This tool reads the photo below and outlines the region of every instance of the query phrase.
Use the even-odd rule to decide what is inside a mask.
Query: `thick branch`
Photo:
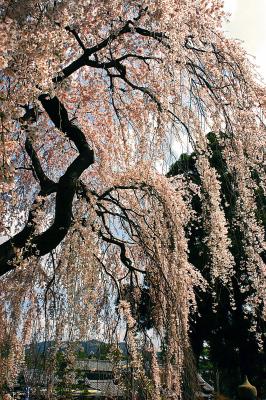
[[[90,66],[96,68],[106,68],[116,67],[117,60],[106,62],[99,63],[98,61],[90,60],[89,57],[94,54],[108,46],[112,42],[117,38],[122,35],[128,33],[132,34],[137,33],[142,36],[150,37],[160,42],[161,42],[168,37],[164,33],[151,31],[139,27],[135,27],[133,22],[129,20],[125,24],[121,29],[116,32],[111,33],[108,37],[96,45],[89,48],[84,49],[83,47],[84,52],[79,58],[75,60],[61,71],[60,74],[53,78],[53,82],[57,83],[62,81],[71,75],[85,65]]]
[[[77,31],[69,26],[68,25],[65,29],[69,32],[72,33],[75,38],[82,49],[84,52],[86,49],[86,48],[79,36]]]
[[[30,212],[27,224],[22,231],[6,242],[0,245],[0,276],[15,268],[16,258],[16,254],[20,249],[21,255],[24,259],[34,255],[45,255],[57,246],[63,240],[67,233],[71,224],[72,216],[72,205],[78,180],[83,171],[93,164],[94,160],[94,152],[90,148],[82,131],[69,120],[67,112],[62,103],[55,97],[51,98],[44,94],[38,97],[50,118],[57,128],[64,132],[69,139],[74,142],[79,152],[78,156],[71,164],[59,180],[57,187],[54,222],[46,231],[40,234],[34,234],[34,226],[32,223],[33,211]],[[38,171],[41,178],[43,178],[42,174]],[[39,166],[35,158],[36,166]]]
[[[43,170],[37,154],[33,147],[32,143],[29,137],[29,135],[26,139],[25,144],[25,149],[31,160],[33,169],[34,169],[35,174],[39,182],[41,189],[40,195],[47,195],[52,193],[56,191],[57,187],[56,183],[49,178],[47,176],[44,172]]]

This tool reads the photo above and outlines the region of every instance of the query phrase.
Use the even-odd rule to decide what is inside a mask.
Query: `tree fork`
[[[70,165],[61,177],[56,185],[56,199],[54,220],[51,226],[41,234],[35,235],[33,222],[34,212],[30,209],[28,220],[23,230],[7,241],[0,245],[0,276],[16,268],[16,260],[18,251],[23,259],[33,256],[41,256],[46,254],[58,246],[58,245],[65,237],[70,227],[72,219],[72,206],[78,180],[85,169],[94,163],[94,153],[87,143],[84,133],[75,125],[69,119],[68,114],[64,106],[57,97],[50,98],[48,94],[43,94],[38,97],[41,103],[56,128],[60,130],[73,142],[79,151],[79,155]],[[37,156],[29,146],[28,140],[26,145],[35,162],[35,167],[37,164]],[[39,195],[49,195],[51,191],[46,194],[43,187]],[[33,204],[36,204],[36,199]]]

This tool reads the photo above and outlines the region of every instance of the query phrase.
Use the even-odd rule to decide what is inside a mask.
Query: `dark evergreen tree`
[[[214,134],[210,133],[208,137],[210,154],[209,159],[210,165],[216,169],[221,184],[222,204],[227,221],[229,233],[232,245],[231,250],[235,260],[235,274],[233,280],[233,294],[235,301],[235,309],[231,308],[229,290],[221,285],[214,289],[218,296],[214,299],[211,293],[213,289],[198,293],[198,314],[191,323],[191,343],[198,365],[201,361],[204,350],[204,343],[208,346],[210,362],[213,366],[213,373],[218,372],[220,388],[225,394],[232,396],[244,375],[248,375],[252,383],[256,385],[259,390],[259,394],[266,393],[266,358],[265,354],[266,342],[264,338],[263,349],[259,350],[255,335],[250,331],[251,323],[251,318],[244,308],[245,300],[253,293],[249,291],[241,292],[241,284],[248,279],[248,274],[245,274],[245,264],[246,256],[243,243],[243,236],[240,229],[234,221],[238,194],[234,186],[234,177],[229,172],[222,155],[222,150]],[[195,218],[187,228],[187,233],[189,240],[190,262],[202,273],[206,280],[210,282],[209,268],[210,256],[205,240],[206,234],[204,227],[204,216],[201,199],[197,194],[192,196],[192,206],[195,212]],[[182,154],[177,162],[171,166],[168,176],[175,176],[181,174],[188,180],[200,186],[202,193],[201,181],[196,166],[197,154]],[[257,204],[256,217],[262,221],[265,228],[266,222],[266,200],[260,188],[257,192]],[[263,334],[266,330],[266,324],[261,318],[257,329]],[[260,182],[260,177],[252,172],[254,181]],[[265,252],[262,256],[265,262]],[[214,303],[218,304],[214,308]]]

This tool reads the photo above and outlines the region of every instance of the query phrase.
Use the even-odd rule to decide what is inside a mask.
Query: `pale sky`
[[[224,0],[225,5],[225,9],[231,13],[230,23],[225,26],[229,36],[244,41],[243,45],[247,52],[253,56],[255,56],[255,63],[259,67],[258,71],[263,77],[266,83],[266,47],[265,43],[266,39],[266,0]]]

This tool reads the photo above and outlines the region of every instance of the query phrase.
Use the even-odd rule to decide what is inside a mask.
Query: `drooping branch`
[[[151,90],[145,87],[139,86],[134,84],[130,81],[129,81],[125,76],[121,78],[134,90],[137,90],[148,96],[152,101],[156,103],[157,107],[160,112],[162,111],[162,106],[159,100]]]
[[[143,274],[146,274],[146,271],[135,267],[133,264],[132,260],[128,257],[126,255],[126,248],[125,243],[122,242],[116,238],[114,238],[111,234],[110,237],[108,237],[101,232],[100,231],[99,236],[106,242],[115,245],[120,248],[120,259],[123,265],[130,271],[134,271],[139,272]]]
[[[115,285],[117,290],[118,300],[119,301],[121,297],[121,292],[120,288],[119,283],[112,273],[111,272],[107,270],[106,266],[102,260],[96,255],[94,254],[95,259],[100,263],[104,270],[107,275],[111,278]]]
[[[21,257],[25,259],[33,255],[40,256],[45,255],[57,246],[63,240],[67,233],[71,224],[72,218],[72,205],[78,180],[84,170],[94,163],[94,152],[89,146],[83,133],[79,128],[70,121],[66,109],[57,97],[50,98],[49,95],[43,94],[38,97],[48,115],[57,128],[61,130],[72,141],[73,141],[79,152],[78,156],[70,165],[58,181],[57,186],[54,221],[47,230],[40,234],[34,234],[34,225],[32,222],[34,215],[33,209],[30,211],[28,220],[23,230],[0,246],[0,276],[15,268],[17,254],[19,251]],[[30,156],[41,186],[46,180],[37,156],[28,140],[26,144],[27,151]]]
[[[120,238],[116,237],[109,227],[107,225],[105,216],[110,216],[117,217],[127,223],[131,231],[132,236],[134,235],[133,230],[137,228],[136,224],[129,216],[127,211],[133,211],[124,207],[121,202],[117,202],[111,195],[112,191],[117,190],[132,190],[136,189],[139,185],[128,185],[114,186],[110,188],[100,195],[95,192],[89,191],[86,186],[82,181],[79,181],[78,190],[78,194],[90,204],[90,197],[88,196],[88,192],[96,197],[98,201],[96,202],[97,208],[95,208],[95,213],[99,216],[103,226],[103,229],[100,229],[98,233],[100,238],[105,242],[114,245],[118,247],[120,251],[120,259],[122,263],[129,271],[133,271],[143,273],[141,274],[146,274],[146,272],[134,266],[132,261],[126,254],[127,250],[126,248],[126,244],[131,244],[127,241],[124,241]],[[120,209],[123,214],[117,213],[110,210],[101,203],[102,200],[107,200]]]

